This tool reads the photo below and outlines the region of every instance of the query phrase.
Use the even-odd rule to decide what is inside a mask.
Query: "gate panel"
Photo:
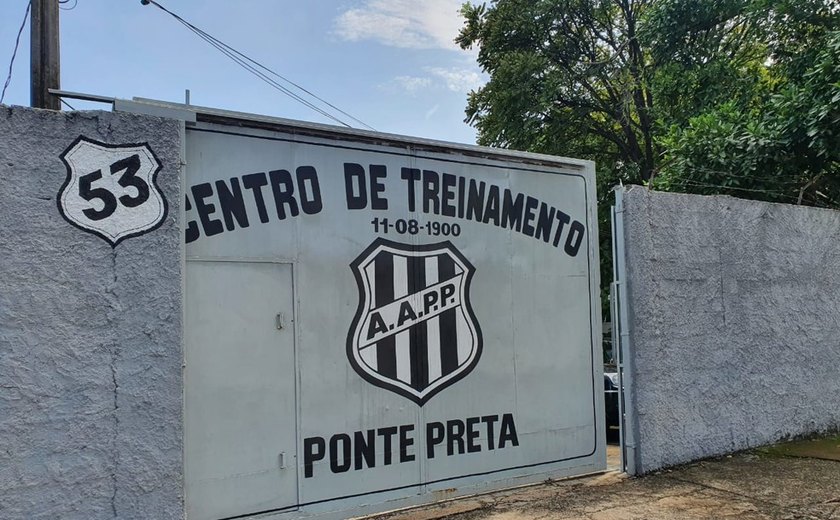
[[[291,264],[197,261],[187,261],[186,275],[185,372],[185,479],[187,511],[189,520],[216,520],[268,510],[280,510],[297,505],[293,307],[293,280]]]

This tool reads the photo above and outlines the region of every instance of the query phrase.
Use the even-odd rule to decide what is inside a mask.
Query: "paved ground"
[[[454,501],[444,504],[378,517],[383,520],[424,520],[441,519],[464,520],[614,520],[671,519],[675,520],[716,519],[840,520],[840,436],[827,439],[782,445],[689,465],[639,478],[628,478],[614,471],[594,477],[552,482],[535,486]]]

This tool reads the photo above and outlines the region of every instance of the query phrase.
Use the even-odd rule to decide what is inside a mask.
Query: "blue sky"
[[[163,5],[203,30],[257,60],[380,131],[467,143],[475,141],[475,131],[463,122],[467,93],[487,80],[475,63],[475,52],[461,50],[452,42],[463,22],[457,13],[462,0],[157,0]],[[61,11],[62,89],[125,98],[136,96],[182,102],[185,89],[190,89],[192,104],[326,123],[330,121],[251,76],[155,6],[142,6],[139,0],[79,0],[75,8]],[[4,82],[15,39],[28,0],[0,0],[0,86]],[[4,104],[29,105],[29,27],[27,21]],[[70,100],[75,109],[103,107]]]

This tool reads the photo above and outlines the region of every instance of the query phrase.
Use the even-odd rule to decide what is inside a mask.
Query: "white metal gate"
[[[186,260],[185,319],[185,484],[188,519],[222,520],[252,516],[315,516],[340,518],[560,477],[605,470],[597,225],[593,163],[338,129],[203,110],[186,129],[185,210]]]

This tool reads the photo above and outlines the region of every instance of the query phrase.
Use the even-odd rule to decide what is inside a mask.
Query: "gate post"
[[[622,470],[631,475],[637,474],[636,464],[638,424],[635,415],[632,361],[632,350],[629,326],[629,311],[624,229],[624,208],[623,197],[626,189],[622,186],[615,188],[615,205],[611,208],[613,261],[613,275],[612,294],[614,295],[612,309],[615,314],[612,318],[614,334],[614,349],[619,377],[619,392],[620,439],[622,458]]]

